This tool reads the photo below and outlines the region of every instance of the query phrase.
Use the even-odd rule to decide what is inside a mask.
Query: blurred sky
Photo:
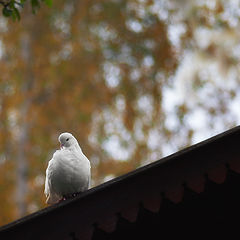
[[[182,52],[179,56],[179,65],[175,74],[171,78],[172,85],[163,87],[163,107],[166,114],[166,124],[168,128],[174,131],[179,124],[179,120],[176,114],[176,107],[182,104],[186,104],[191,110],[184,119],[185,123],[189,128],[194,129],[194,134],[192,140],[192,145],[228,129],[231,125],[234,126],[240,124],[240,101],[239,78],[239,62],[229,68],[225,67],[221,55],[217,56],[204,56],[206,49],[212,44],[216,45],[219,49],[219,53],[223,49],[238,60],[240,59],[240,35],[228,29],[226,30],[213,23],[217,21],[213,14],[208,20],[214,24],[208,27],[200,26],[195,28],[193,34],[193,38],[196,44],[195,48],[188,48],[182,49],[181,40],[182,35],[186,33],[186,26],[182,20],[188,18],[191,14],[192,9],[197,6],[205,6],[210,9],[215,9],[220,1],[224,6],[224,10],[221,14],[221,18],[225,20],[232,29],[239,29],[240,3],[238,0],[225,1],[209,0],[202,0],[200,1],[155,1],[151,9],[154,13],[158,14],[159,18],[169,23],[168,28],[168,35],[171,42],[175,47],[177,51]],[[103,145],[107,152],[116,159],[123,160],[127,160],[133,147],[128,149],[122,148],[118,137],[112,136]],[[217,110],[219,105],[218,93],[215,89],[221,89],[222,98],[224,98],[228,105],[228,110],[226,114],[218,113],[218,117],[213,119],[205,106],[211,106]],[[118,85],[121,77],[119,70],[113,66],[106,66],[106,80],[108,85],[113,88]],[[176,151],[181,147],[181,143],[164,143],[162,146],[163,150],[162,155],[152,154],[154,160],[161,157],[166,156]],[[158,130],[153,129],[150,133],[148,140],[148,147],[154,151],[158,148],[162,137],[158,134]],[[147,115],[150,110],[152,103],[151,96],[142,96],[138,101],[139,106]],[[142,32],[142,24],[136,21],[131,21],[127,24],[131,30],[135,32]],[[196,75],[203,81],[208,82],[198,91],[194,90],[193,82]],[[150,56],[145,58],[143,63],[146,67],[150,67],[154,64],[153,60]],[[169,9],[175,8],[175,5],[179,6],[178,12],[174,18],[169,14]],[[223,92],[234,91],[236,95],[233,99]],[[139,71],[132,72],[133,77],[139,78]],[[119,100],[119,109],[125,104],[124,100]],[[144,8],[139,7],[139,14],[144,14]],[[181,138],[181,129],[179,129],[179,134],[177,138]],[[127,134],[123,134],[123,137],[128,138]],[[122,128],[120,122],[118,128]],[[154,44],[149,41],[149,45]]]

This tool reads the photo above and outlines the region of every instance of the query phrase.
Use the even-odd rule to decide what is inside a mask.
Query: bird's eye
[[[70,139],[68,138],[65,140],[68,141]]]

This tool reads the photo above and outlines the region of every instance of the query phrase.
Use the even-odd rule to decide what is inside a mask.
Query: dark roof
[[[236,188],[228,187],[240,183],[240,134],[240,127],[236,127],[230,130],[157,161],[126,174],[89,190],[78,197],[44,209],[0,228],[0,239],[91,239],[123,239],[125,234],[133,235],[137,232],[142,234],[152,232],[156,229],[163,232],[169,224],[174,231],[185,224],[183,218],[184,214],[190,218],[187,224],[197,223],[200,218],[206,222],[210,221],[208,215],[203,216],[204,208],[207,215],[210,211],[213,222],[218,218],[218,210],[210,210],[216,206],[223,208],[226,201],[225,195],[236,194]],[[237,194],[231,197],[237,199]],[[197,207],[201,210],[196,213]]]

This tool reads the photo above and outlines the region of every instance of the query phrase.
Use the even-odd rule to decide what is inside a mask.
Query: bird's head
[[[75,145],[78,145],[78,143],[74,136],[70,133],[66,132],[61,134],[60,135],[58,139],[60,143],[60,147],[63,148],[63,147],[67,148]]]

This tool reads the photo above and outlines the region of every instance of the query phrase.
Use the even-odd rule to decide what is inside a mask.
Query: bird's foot
[[[58,202],[59,203],[64,201],[68,198],[65,197],[62,197]]]
[[[78,192],[76,193],[65,195],[58,201],[60,202],[70,199],[72,199],[77,196],[81,194],[81,192]]]

